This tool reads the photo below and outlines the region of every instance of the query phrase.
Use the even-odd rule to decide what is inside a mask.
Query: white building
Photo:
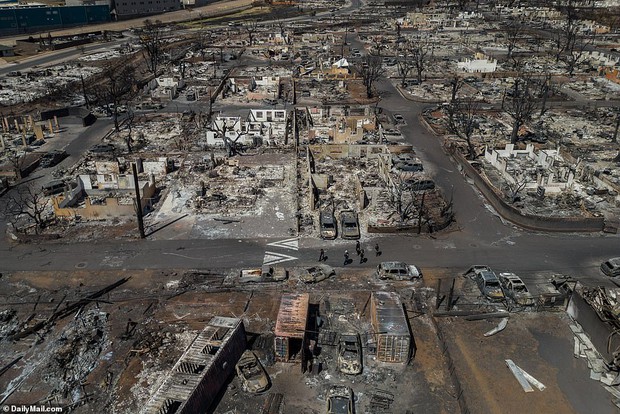
[[[227,139],[239,144],[248,146],[255,145],[277,145],[283,142],[286,134],[287,111],[283,109],[251,109],[247,117],[244,120],[240,117],[225,117],[219,116],[213,121],[212,128],[206,132],[207,145],[214,147],[225,147],[225,142],[224,135]]]
[[[572,189],[575,183],[575,168],[567,164],[560,155],[558,150],[548,149],[536,151],[532,144],[528,144],[525,150],[516,150],[514,144],[507,144],[504,150],[499,150],[487,148],[485,152],[485,160],[498,170],[502,177],[509,183],[524,182],[525,189],[534,190],[540,187],[544,188],[546,194],[556,194],[568,189]]]
[[[466,59],[463,61],[457,63],[458,70],[462,72],[471,73],[489,73],[497,71],[497,60],[488,58],[484,54],[480,53],[476,53],[474,59]]]

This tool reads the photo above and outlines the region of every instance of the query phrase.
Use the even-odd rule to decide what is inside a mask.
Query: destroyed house
[[[246,348],[246,335],[243,323],[240,319],[225,317],[214,317],[200,334],[199,333],[181,357],[173,367],[155,393],[149,400],[142,411],[143,414],[185,414],[203,412],[207,411],[226,382],[235,369],[235,365]]]
[[[307,294],[285,294],[282,296],[275,328],[275,356],[276,360],[286,362],[293,361],[301,358],[306,346],[306,328],[308,316],[309,299],[309,295]]]
[[[376,359],[382,362],[401,363],[407,363],[410,359],[412,355],[412,336],[410,330],[409,324],[402,305],[397,295],[392,292],[374,292],[372,295],[371,306],[371,322],[376,343]]]
[[[55,217],[80,217],[86,219],[97,219],[119,217],[135,217],[135,181],[133,175],[120,173],[120,167],[117,161],[106,162],[102,161],[96,161],[96,175],[94,179],[88,174],[79,175],[76,179],[75,185],[71,185],[61,194],[52,198]],[[152,207],[152,201],[157,189],[154,174],[148,174],[146,180],[137,179],[143,213],[150,211]]]

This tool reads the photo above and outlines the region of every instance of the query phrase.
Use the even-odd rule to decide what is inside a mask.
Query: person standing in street
[[[375,243],[375,245],[374,249],[377,257],[378,257],[380,253],[380,249],[378,243],[379,242]]]
[[[359,239],[356,243],[356,252],[358,256],[360,255],[361,245],[359,241]]]
[[[344,255],[344,266],[346,266],[348,264],[349,256],[348,250],[345,250]]]
[[[364,263],[364,255],[365,253],[363,248],[361,249],[360,250],[360,264]]]
[[[320,262],[325,260],[325,254],[324,249],[320,249],[320,253],[318,261]]]

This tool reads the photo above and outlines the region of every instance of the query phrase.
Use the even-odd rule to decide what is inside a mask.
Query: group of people
[[[362,247],[360,241],[357,241],[355,249],[356,253],[360,260],[360,264],[364,263],[367,259],[365,257],[365,251]],[[348,250],[344,250],[344,267],[351,262],[350,259]],[[327,260],[324,249],[320,249],[319,262]],[[378,257],[381,253],[378,242],[374,246],[375,255]]]

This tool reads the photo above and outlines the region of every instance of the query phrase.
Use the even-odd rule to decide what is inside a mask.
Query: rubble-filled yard
[[[29,102],[50,94],[71,83],[75,83],[82,79],[86,79],[100,72],[101,68],[87,66],[77,63],[67,63],[40,70],[32,70],[24,73],[16,72],[11,76],[0,79],[0,104],[5,105],[14,105]]]
[[[236,157],[225,161],[217,156],[212,158],[207,155],[189,156],[185,158],[176,180],[170,182],[159,207],[147,221],[154,229],[178,219],[170,229],[163,229],[153,234],[154,238],[178,237],[182,233],[185,237],[214,238],[245,238],[289,236],[292,229],[296,229],[296,216],[297,206],[295,200],[296,176],[291,154],[277,152]]]

